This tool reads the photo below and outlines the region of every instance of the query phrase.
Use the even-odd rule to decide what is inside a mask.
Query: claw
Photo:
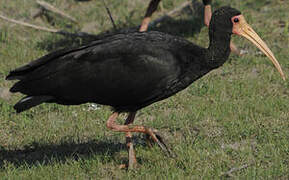
[[[150,129],[149,133],[147,137],[147,142],[150,147],[152,147],[152,143],[151,143],[152,141],[150,140],[153,140],[153,142],[157,143],[160,148],[164,151],[167,156],[174,158],[176,157],[176,155],[167,145],[166,141],[162,137],[158,131],[154,129]]]
[[[151,135],[145,134],[145,137],[147,145],[151,148],[153,147],[154,140],[153,142],[152,139],[150,136]]]

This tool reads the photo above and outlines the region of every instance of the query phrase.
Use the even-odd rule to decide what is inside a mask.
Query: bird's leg
[[[150,2],[148,7],[144,18],[141,24],[141,26],[139,30],[141,32],[147,31],[150,21],[152,15],[157,9],[158,5],[161,0],[151,0],[151,2]]]
[[[230,45],[231,52],[235,53],[235,54],[240,56],[244,54],[242,53],[241,52],[233,42],[231,40]]]
[[[137,163],[135,153],[133,146],[132,139],[132,133],[130,132],[126,132],[126,143],[128,150],[128,159],[129,157],[128,169],[132,169],[136,167]],[[132,124],[135,118],[136,112],[130,112],[125,122],[125,125],[129,125]]]
[[[210,22],[212,14],[211,7],[211,5],[205,5],[204,10],[204,22],[207,27],[209,27]]]
[[[151,136],[151,137],[159,146],[167,155],[172,156],[174,155],[164,142],[162,138],[160,138],[160,135],[156,134],[157,131],[151,128],[145,127],[146,126],[130,125],[117,125],[115,122],[115,121],[119,114],[118,112],[114,112],[109,118],[106,123],[107,128],[111,129],[112,131],[125,132],[138,132],[147,134]]]
[[[160,11],[163,13],[164,12],[163,1],[161,1],[159,5],[160,7]]]
[[[147,31],[150,21],[151,18],[149,17],[145,17],[142,22],[141,25],[140,29],[139,30],[140,32],[144,32]]]
[[[205,5],[204,12],[204,22],[207,27],[209,27],[212,14],[211,5],[207,4],[209,5]],[[230,45],[231,52],[232,52],[238,55],[244,55],[241,52],[233,42],[231,40]]]

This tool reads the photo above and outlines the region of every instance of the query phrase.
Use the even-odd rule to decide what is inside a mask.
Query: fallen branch
[[[191,5],[191,1],[186,1],[188,2],[185,2],[178,7],[170,11],[163,16],[160,17],[151,22],[149,25],[151,27],[155,26],[166,19],[170,17],[174,17],[178,15],[178,13],[180,13],[184,9],[190,6]]]
[[[10,22],[24,26],[29,27],[40,30],[50,32],[56,33],[60,30],[49,28],[43,27],[35,25],[20,21],[9,18],[6,17],[0,14],[0,18],[1,18],[9,22]]]
[[[53,33],[57,33],[63,35],[76,37],[89,38],[93,38],[97,37],[96,35],[87,33],[85,32],[72,33],[61,30],[49,28],[44,27],[35,25],[20,21],[9,18],[6,17],[0,14],[0,18],[13,23],[28,27],[35,29],[44,31]]]
[[[105,0],[103,0],[103,3],[110,18],[112,24],[114,28],[114,30],[117,30],[117,28],[110,12],[110,11],[105,2]]]
[[[232,173],[246,168],[250,166],[252,164],[245,164],[239,167],[236,167],[231,169],[227,172],[221,174],[221,176],[227,176],[232,177],[233,176]]]
[[[38,5],[39,5],[44,9],[48,11],[50,11],[61,16],[66,18],[70,20],[75,23],[78,23],[76,19],[69,15],[65,13],[51,5],[46,2],[38,0],[36,1]]]

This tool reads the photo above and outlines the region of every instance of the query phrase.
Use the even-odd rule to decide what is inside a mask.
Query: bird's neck
[[[207,59],[207,64],[213,68],[215,68],[219,67],[225,63],[225,62],[228,58],[230,54],[230,45],[231,35],[230,33],[226,33],[210,32],[209,37],[210,35],[210,44],[208,48]]]

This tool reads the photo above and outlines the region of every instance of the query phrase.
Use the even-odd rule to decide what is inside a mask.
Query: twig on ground
[[[61,16],[66,18],[75,23],[78,23],[76,19],[60,10],[56,8],[48,3],[43,1],[38,0],[36,1],[38,5],[39,5],[44,9],[48,11],[50,11]]]
[[[18,24],[24,26],[29,27],[40,30],[50,32],[57,33],[59,30],[51,28],[48,28],[40,26],[35,25],[20,21],[6,17],[0,14],[0,18],[10,22]]]
[[[221,174],[221,176],[227,176],[232,177],[233,176],[232,173],[246,168],[250,166],[252,164],[245,164],[239,167],[236,167],[232,168],[228,171],[224,173]]]
[[[184,9],[188,7],[190,7],[191,3],[191,1],[186,1],[188,2],[185,2],[178,7],[170,11],[163,16],[160,17],[151,22],[149,25],[151,27],[155,26],[161,22],[169,17],[175,17]]]
[[[110,11],[105,2],[105,0],[103,0],[103,3],[110,18],[112,24],[114,28],[114,30],[117,30],[117,28],[110,12]]]
[[[31,24],[24,22],[9,18],[6,17],[0,14],[0,18],[13,23],[28,27],[43,31],[54,33],[56,33],[68,36],[79,37],[87,37],[85,38],[94,37],[98,37],[95,35],[84,32],[72,33],[62,30],[55,29],[51,28],[48,28]]]

